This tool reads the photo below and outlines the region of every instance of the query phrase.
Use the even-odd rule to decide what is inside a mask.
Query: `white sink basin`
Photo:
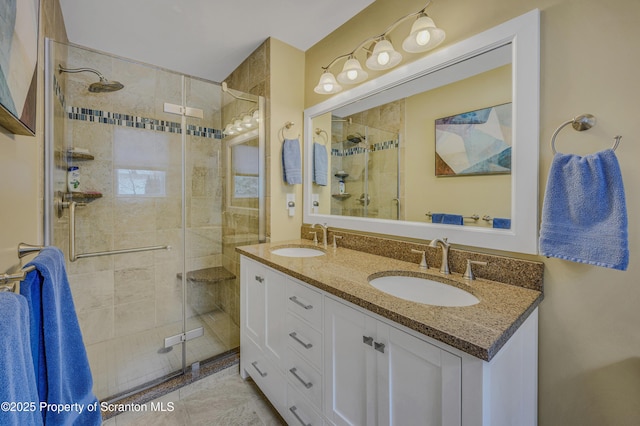
[[[309,247],[284,247],[280,248],[272,249],[271,253],[276,255],[288,257],[310,257],[321,256],[326,253],[322,250]]]
[[[369,282],[372,286],[388,294],[410,301],[432,305],[453,307],[458,306],[469,306],[479,303],[479,299],[470,293],[456,287],[428,279],[419,277],[391,275],[370,279]]]

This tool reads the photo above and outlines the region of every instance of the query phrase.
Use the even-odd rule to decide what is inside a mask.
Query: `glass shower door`
[[[221,129],[225,115],[237,114],[229,107],[251,102],[226,98],[218,84],[189,77],[71,45],[48,41],[47,58],[47,103],[46,242],[65,251],[70,284],[94,380],[94,393],[101,399],[113,399],[185,371],[192,363],[206,360],[238,346],[238,300],[235,243],[257,242],[248,231],[231,245],[223,244],[223,237],[233,235],[237,229],[251,229],[252,222],[260,216],[255,209],[247,215],[225,211],[226,149]],[[93,93],[87,89],[98,78],[91,72],[59,72],[59,64],[66,69],[91,68],[125,86],[117,91]],[[71,190],[67,184],[68,167],[78,167],[80,186]]]

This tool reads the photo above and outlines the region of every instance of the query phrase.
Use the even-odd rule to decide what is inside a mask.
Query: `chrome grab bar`
[[[147,251],[160,250],[171,250],[171,246],[167,245],[161,246],[162,245],[116,250],[98,252],[84,253],[76,254],[75,235],[75,210],[77,206],[85,206],[85,203],[79,203],[72,201],[62,207],[69,208],[69,257],[71,262],[74,262],[79,259],[84,258],[95,257],[109,255],[124,254]]]

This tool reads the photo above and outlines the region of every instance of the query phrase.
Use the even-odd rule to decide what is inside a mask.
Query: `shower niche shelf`
[[[351,197],[351,194],[347,193],[342,193],[344,194],[332,194],[332,197],[338,200],[345,200]]]
[[[82,202],[87,203],[93,201],[97,199],[102,198],[102,194],[98,192],[67,192],[65,195],[65,200],[69,201]]]
[[[65,151],[55,151],[55,163],[57,168],[62,170],[66,170],[68,168],[69,164],[75,161],[90,161],[96,159],[92,154],[83,152]]]

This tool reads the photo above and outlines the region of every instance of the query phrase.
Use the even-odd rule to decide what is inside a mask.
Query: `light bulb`
[[[417,35],[416,33],[415,39],[417,44],[421,46],[422,46],[426,45],[429,41],[431,37],[428,31],[426,30],[420,30]]]
[[[321,76],[318,85],[314,89],[315,92],[321,94],[329,94],[336,93],[342,90],[342,88],[337,82],[334,75],[326,70]]]
[[[362,68],[358,60],[351,55],[345,63],[342,72],[339,73],[337,77],[337,81],[344,84],[353,84],[361,82],[365,80],[369,76]]]
[[[233,125],[234,129],[240,132],[244,130],[242,123],[240,119],[235,119],[233,123]]]
[[[389,63],[390,57],[388,52],[381,52],[377,57],[377,62],[378,64],[383,66]]]

